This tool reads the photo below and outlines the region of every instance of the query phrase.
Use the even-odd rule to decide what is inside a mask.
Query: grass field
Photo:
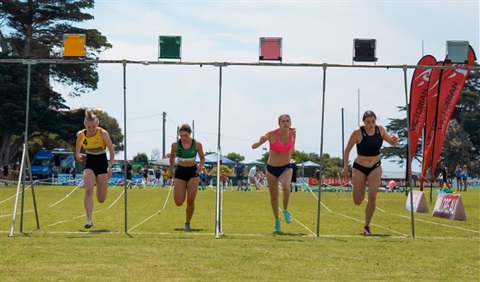
[[[472,189],[461,194],[467,217],[466,221],[449,220],[430,216],[437,196],[430,204],[428,190],[426,196],[430,213],[415,213],[415,238],[413,238],[410,212],[405,209],[406,197],[404,193],[379,193],[371,228],[376,236],[366,237],[361,234],[365,205],[355,206],[349,193],[327,192],[321,194],[320,236],[316,237],[317,223],[317,193],[305,192],[292,192],[289,208],[295,220],[290,224],[282,223],[282,233],[273,233],[273,217],[266,188],[250,192],[238,192],[231,189],[223,194],[223,235],[215,240],[215,191],[210,188],[198,192],[195,213],[190,231],[183,230],[185,206],[177,207],[173,202],[170,188],[129,189],[127,193],[128,215],[125,227],[125,198],[123,186],[110,187],[107,201],[102,204],[94,203],[94,227],[88,231],[84,229],[85,219],[83,204],[83,190],[72,186],[36,186],[35,191],[40,227],[36,227],[31,189],[26,189],[24,203],[23,233],[19,233],[20,215],[16,218],[14,237],[9,237],[15,198],[16,187],[0,187],[0,281],[134,281],[262,281],[284,280],[289,281],[368,280],[415,281],[480,281],[480,189]]]

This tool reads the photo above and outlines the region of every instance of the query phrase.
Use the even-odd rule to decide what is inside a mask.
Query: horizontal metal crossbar
[[[210,66],[222,67],[231,66],[245,66],[292,67],[334,68],[372,68],[395,69],[414,69],[419,68],[442,69],[469,69],[478,70],[480,69],[480,65],[468,66],[456,64],[445,66],[425,66],[401,64],[399,65],[364,65],[342,64],[320,63],[288,63],[280,62],[276,63],[272,62],[191,62],[169,61],[148,61],[128,60],[124,59],[120,60],[93,60],[71,59],[0,59],[0,63],[21,64],[101,64],[139,64],[148,66],[149,65],[187,65]]]

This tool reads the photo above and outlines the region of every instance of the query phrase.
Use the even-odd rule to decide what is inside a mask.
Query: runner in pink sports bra
[[[289,131],[289,139],[287,143],[285,144],[281,143],[279,139],[279,129],[277,129],[275,130],[276,138],[274,143],[270,143],[270,150],[279,153],[283,153],[290,152],[293,147],[293,142],[291,133]]]
[[[281,114],[278,118],[278,128],[269,131],[256,142],[252,144],[252,149],[256,149],[266,142],[269,142],[270,151],[266,167],[267,171],[266,175],[270,194],[270,201],[275,221],[274,232],[281,232],[281,219],[279,216],[279,190],[278,183],[280,183],[282,188],[283,196],[282,202],[283,206],[283,212],[286,223],[292,223],[292,217],[288,209],[289,199],[291,187],[291,182],[293,170],[291,166],[291,158],[295,150],[296,132],[295,128],[291,128],[291,117],[287,114]]]

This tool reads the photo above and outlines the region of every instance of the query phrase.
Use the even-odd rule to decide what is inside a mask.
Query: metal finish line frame
[[[165,61],[144,61],[128,60],[124,59],[120,60],[93,60],[71,59],[67,60],[61,59],[0,59],[0,63],[25,64],[29,66],[36,64],[123,64],[123,70],[124,108],[124,161],[126,164],[127,158],[126,91],[126,68],[127,64],[155,65],[187,65],[210,66],[219,67],[218,129],[217,135],[218,139],[217,150],[217,167],[220,167],[221,145],[220,131],[221,127],[221,109],[222,87],[222,71],[223,67],[231,66],[286,67],[302,67],[323,68],[323,74],[321,132],[320,139],[320,165],[322,165],[323,153],[323,142],[324,118],[326,83],[326,72],[327,68],[371,68],[396,69],[402,69],[404,74],[405,98],[405,105],[408,110],[408,94],[407,71],[409,69],[423,68],[440,69],[462,69],[479,70],[480,66],[460,66],[456,65],[448,66],[437,66],[399,65],[355,65],[320,63],[275,63],[253,62],[249,63],[241,62],[187,62]],[[222,225],[222,192],[220,187],[219,174],[217,174],[215,228],[215,238],[219,238],[222,233],[223,236]],[[320,221],[321,189],[321,183],[319,183],[318,190],[317,217],[317,228],[316,236],[320,238]],[[124,233],[128,235],[128,221],[127,188],[124,184],[125,210],[125,228]],[[409,143],[410,125],[409,118],[407,113],[407,149],[410,145]],[[412,238],[415,238],[414,225],[414,213],[412,208],[411,210]],[[410,171],[408,180],[410,191],[413,190]],[[13,215],[12,226],[12,231],[14,226],[14,220],[17,203],[16,201]],[[410,197],[410,205],[413,206],[413,197]],[[322,172],[320,169],[318,177],[322,178]],[[407,160],[409,157],[409,150],[407,150]]]

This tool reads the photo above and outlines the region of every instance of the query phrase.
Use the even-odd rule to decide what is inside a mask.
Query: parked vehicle
[[[37,152],[32,161],[31,166],[31,171],[33,179],[49,179],[54,175],[54,171],[53,167],[56,167],[57,171],[57,174],[71,174],[73,167],[75,167],[77,175],[82,173],[83,169],[81,162],[75,162],[74,152],[59,148],[55,148],[54,150],[50,150],[42,149],[41,151]]]

